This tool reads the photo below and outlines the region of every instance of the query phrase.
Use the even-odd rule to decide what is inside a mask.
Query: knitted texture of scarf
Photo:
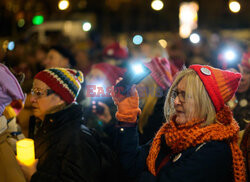
[[[198,120],[193,120],[184,124],[178,125],[174,120],[175,116],[169,123],[164,124],[157,133],[154,139],[147,158],[147,165],[150,172],[155,176],[157,175],[155,164],[158,155],[160,150],[161,142],[161,136],[165,134],[165,140],[167,145],[172,149],[172,153],[175,154],[187,149],[193,146],[214,140],[215,141],[219,141],[226,140],[229,144],[232,152],[233,164],[234,178],[235,182],[241,182],[245,181],[245,166],[242,153],[237,143],[239,127],[237,123],[233,118],[232,113],[226,109],[227,110],[217,113],[216,117],[219,123],[215,123],[208,126],[202,127],[201,126],[202,121]],[[223,120],[227,122],[220,122]]]

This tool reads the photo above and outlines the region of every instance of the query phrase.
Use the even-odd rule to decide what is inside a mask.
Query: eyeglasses
[[[172,90],[172,98],[175,99],[176,99],[177,95],[178,97],[180,101],[180,102],[184,103],[185,101],[185,92],[184,91],[180,91],[180,92],[177,90]]]
[[[45,89],[36,88],[32,88],[31,91],[31,95],[37,98],[41,98],[43,96],[48,96],[52,94],[53,92],[54,94],[54,91],[50,89],[47,89],[43,90]]]

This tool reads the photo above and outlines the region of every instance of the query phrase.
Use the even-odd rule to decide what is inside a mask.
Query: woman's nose
[[[180,98],[179,100],[179,96],[175,96],[177,97],[174,99],[174,104],[176,105],[180,105],[181,103]]]
[[[30,99],[31,104],[32,103],[36,102],[36,97],[35,96],[31,94]]]

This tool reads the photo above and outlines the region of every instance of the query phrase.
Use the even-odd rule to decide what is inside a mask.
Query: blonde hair
[[[139,117],[138,124],[138,128],[140,133],[143,134],[143,129],[146,124],[147,126],[148,120],[148,119],[153,112],[158,99],[157,94],[157,85],[156,83],[151,76],[149,76],[145,78],[141,83],[143,83],[143,94],[142,98],[140,95],[141,105],[141,107],[143,107],[141,115]],[[140,86],[137,88],[140,89]]]
[[[190,98],[194,99],[194,104],[195,114],[194,112],[192,116],[189,116],[194,119],[204,119],[203,127],[211,124],[215,122],[216,112],[211,100],[201,80],[197,74],[193,69],[185,69],[178,74],[171,87],[170,88],[165,101],[164,108],[164,114],[167,122],[174,116],[175,112],[174,105],[173,90],[177,88],[177,86],[182,79],[186,79],[185,101]]]

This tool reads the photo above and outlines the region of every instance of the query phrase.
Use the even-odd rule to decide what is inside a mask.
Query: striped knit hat
[[[241,74],[229,71],[217,69],[209,66],[197,65],[192,65],[188,68],[194,69],[202,81],[204,85],[206,90],[212,101],[216,111],[217,112],[221,111],[224,107],[225,103],[226,103],[232,98],[236,91],[238,87],[241,78]]]
[[[35,79],[41,80],[45,83],[57,94],[65,101],[69,104],[75,101],[79,92],[81,88],[81,84],[83,81],[83,76],[82,72],[74,69],[62,68],[49,68],[51,69],[46,69],[38,73],[35,77]]]
[[[164,90],[165,90],[171,86],[173,79],[170,64],[170,62],[165,58],[155,57],[157,58],[153,58],[150,62],[146,63],[144,63],[151,71],[151,75],[153,79],[154,79],[158,86],[159,86]]]

